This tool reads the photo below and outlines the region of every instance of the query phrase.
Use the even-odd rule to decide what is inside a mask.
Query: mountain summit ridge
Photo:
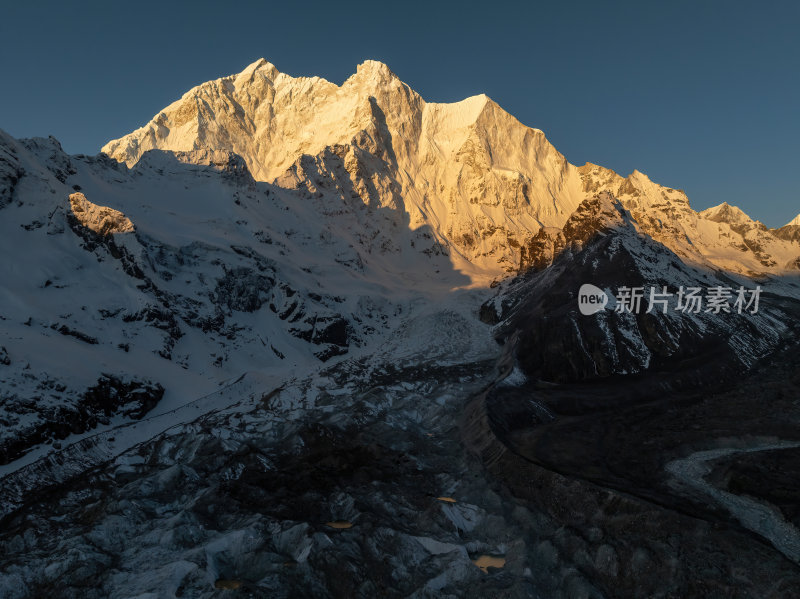
[[[199,149],[229,150],[242,156],[256,180],[270,182],[296,181],[296,172],[323,168],[326,150],[339,153],[356,190],[396,188],[412,228],[430,225],[463,259],[465,269],[472,265],[496,275],[498,264],[506,273],[516,269],[519,245],[541,226],[561,225],[583,199],[577,172],[539,131],[525,126],[485,95],[477,95],[452,104],[427,103],[383,63],[367,60],[340,86],[320,78],[294,77],[278,72],[271,63],[259,59],[240,73],[199,85],[157,114],[147,125],[103,147],[103,152],[132,167],[149,148],[184,152]],[[365,202],[388,202],[390,193],[380,192],[369,197],[364,193]],[[378,156],[380,164],[368,158]]]
[[[574,166],[548,141],[542,131],[523,124],[483,93],[452,103],[427,102],[382,62],[367,59],[340,86],[318,77],[294,77],[281,72],[263,57],[239,73],[198,85],[156,115],[147,125],[102,147],[105,154],[132,167],[150,149],[171,151],[224,150],[240,155],[255,179],[317,195],[320,189],[335,187],[348,196],[355,194],[367,205],[390,207],[411,230],[429,227],[456,267],[477,282],[496,279],[519,269],[522,250],[542,228],[561,228],[583,199],[604,190],[618,198],[640,223],[643,232],[671,248],[684,260],[712,269],[720,268],[749,276],[795,271],[800,248],[794,238],[771,232],[739,210],[735,220],[723,206],[696,213],[684,192],[657,185],[637,169],[626,178],[598,165]]]

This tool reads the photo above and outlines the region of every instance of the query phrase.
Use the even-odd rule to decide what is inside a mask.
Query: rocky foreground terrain
[[[728,203],[697,213],[682,191],[659,186],[637,171],[626,178],[596,165],[572,166],[537,130],[524,126],[484,95],[453,104],[428,104],[381,63],[367,61],[343,84],[286,75],[262,59],[238,74],[199,85],[128,136],[109,142],[98,156],[67,156],[54,138],[18,140],[0,132],[0,277],[0,596],[5,597],[794,597],[800,580],[799,434],[800,218],[771,230]],[[730,289],[727,309],[681,309],[682,292],[687,289]],[[588,282],[608,297],[609,305],[589,315],[579,309],[579,288]],[[624,310],[620,290],[659,290],[663,303],[645,293],[639,306]],[[734,295],[758,289],[760,304],[737,310]]]

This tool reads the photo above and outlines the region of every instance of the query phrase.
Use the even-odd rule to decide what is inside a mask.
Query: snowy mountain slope
[[[153,596],[215,596],[237,590],[259,596],[375,597],[390,591],[405,596],[506,596],[585,597],[654,595],[665,590],[680,596],[689,583],[716,590],[730,587],[729,567],[741,572],[735,584],[751,596],[762,596],[778,587],[777,596],[790,596],[798,578],[795,566],[727,523],[716,526],[683,510],[665,509],[578,479],[534,469],[499,443],[486,423],[472,421],[470,407],[482,404],[489,380],[505,385],[506,364],[485,328],[473,320],[481,290],[470,290],[442,309],[430,303],[406,319],[373,353],[336,362],[289,382],[267,397],[243,397],[239,406],[214,412],[165,431],[44,495],[4,521],[0,542],[0,593],[13,599],[60,594],[66,597]],[[614,202],[588,202],[566,230],[572,239],[587,241],[595,228],[631,223]],[[466,449],[473,441],[491,445],[492,462],[480,460]],[[481,570],[476,562],[489,554],[498,568]],[[89,452],[107,457],[105,438]],[[624,238],[621,249],[636,249],[636,237]],[[540,496],[538,501],[519,493],[523,487]],[[519,481],[513,495],[506,490],[509,479]]]
[[[606,190],[582,203],[560,231],[543,231],[528,248],[528,272],[500,286],[498,295],[483,306],[483,320],[496,323],[499,339],[515,338],[517,363],[528,376],[561,382],[596,379],[614,375],[684,370],[685,383],[700,377],[716,377],[721,372],[738,372],[752,367],[757,361],[794,338],[800,310],[800,288],[795,281],[767,282],[757,311],[711,310],[704,306],[697,310],[678,310],[679,289],[699,288],[704,293],[711,288],[754,289],[756,283],[720,270],[699,269],[682,261],[678,255],[645,233],[642,226],[624,206]],[[605,291],[610,300],[607,308],[586,316],[579,312],[578,291],[587,282]],[[620,288],[644,288],[640,306],[617,311]]]
[[[751,219],[742,211],[725,203],[698,213],[691,208],[687,197],[683,191],[663,187],[653,182],[644,174],[636,171],[626,178],[600,166],[588,164],[580,168],[586,191],[593,193],[606,191],[615,196],[637,221],[641,230],[676,253],[683,261],[707,268],[720,268],[730,272],[752,276],[763,276],[771,274],[797,274],[796,260],[800,255],[800,244],[778,238],[761,223]]]
[[[788,238],[777,231],[769,229],[759,221],[754,221],[738,208],[724,204],[708,209],[700,213],[708,220],[730,226],[731,236],[737,234],[741,236],[742,243],[739,249],[748,248],[763,266],[782,268],[790,272],[794,271],[797,265],[797,239]]]
[[[527,128],[484,95],[451,104],[427,103],[380,62],[366,61],[340,87],[321,78],[290,77],[261,58],[241,73],[199,85],[162,111],[146,126],[106,145],[102,151],[132,166],[149,148],[184,151],[200,148],[225,149],[242,156],[256,179],[294,188],[298,186],[335,187],[344,181],[349,192],[371,205],[378,204],[396,209],[413,230],[425,224],[438,243],[451,251],[454,264],[479,283],[518,269],[522,248],[542,226],[561,228],[581,200],[603,189],[620,198],[649,234],[687,260],[750,275],[796,271],[800,244],[780,239],[754,222],[731,224],[713,217],[715,209],[699,214],[692,210],[684,193],[655,184],[638,171],[626,178],[591,163],[579,168],[568,163],[539,130]]]
[[[772,233],[776,236],[787,241],[792,241],[800,244],[800,215],[799,215],[786,225],[778,229],[773,229]]]
[[[344,203],[336,192],[318,193],[313,197],[254,181],[240,158],[225,151],[147,152],[133,169],[101,157],[66,156],[54,139],[14,140],[3,133],[0,143],[7,200],[0,216],[5,260],[0,268],[2,373],[3,463],[20,456],[29,446],[145,414],[159,401],[153,394],[164,393],[160,409],[179,406],[245,371],[278,369],[285,374],[366,346],[426,298],[431,301],[470,281],[452,270],[446,257],[433,251],[424,230],[393,232],[391,210],[358,202]],[[96,405],[94,389],[112,377],[115,401]],[[153,391],[142,406],[144,389]],[[392,244],[392,251],[381,251],[381,244]]]

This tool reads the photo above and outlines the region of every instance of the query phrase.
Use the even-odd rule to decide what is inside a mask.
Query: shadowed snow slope
[[[277,370],[285,375],[369,346],[419,307],[469,283],[469,279],[454,270],[426,227],[398,226],[393,209],[341,197],[334,189],[311,198],[298,191],[255,182],[241,158],[225,150],[147,151],[132,169],[105,157],[67,156],[53,138],[18,141],[0,132],[0,171],[6,199],[0,219],[0,237],[6,258],[0,265],[0,320],[0,365],[3,383],[0,417],[4,432],[0,445],[0,464],[16,459],[34,445],[142,416],[155,402],[142,402],[142,390],[164,387],[160,411],[172,409],[249,370]],[[98,388],[114,392],[98,401]]]

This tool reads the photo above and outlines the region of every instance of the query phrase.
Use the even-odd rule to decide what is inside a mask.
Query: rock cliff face
[[[129,233],[134,231],[134,227],[130,220],[120,212],[111,208],[96,205],[88,201],[84,194],[78,192],[69,195],[69,202],[72,215],[81,225],[102,236],[106,236],[117,233]]]

